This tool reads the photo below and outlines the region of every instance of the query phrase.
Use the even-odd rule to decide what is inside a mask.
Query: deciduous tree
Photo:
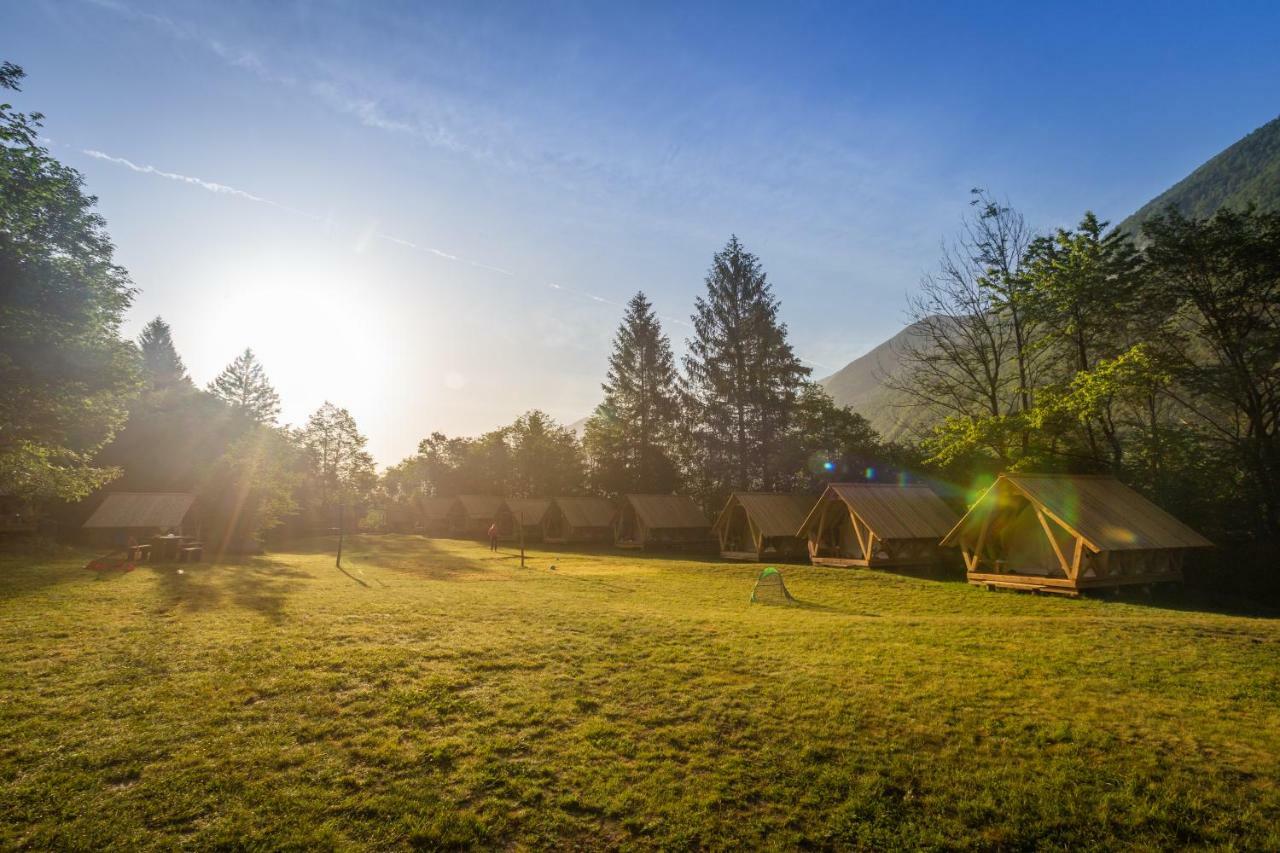
[[[119,338],[119,323],[134,294],[125,269],[116,265],[103,218],[95,211],[96,198],[85,193],[81,174],[55,160],[39,142],[42,115],[17,112],[7,103],[0,103],[0,492],[32,501],[48,499],[78,500],[119,474],[117,469],[95,464],[94,457],[124,423],[127,405],[138,386],[135,349]],[[18,92],[24,73],[19,67],[7,62],[0,65],[0,92]]]

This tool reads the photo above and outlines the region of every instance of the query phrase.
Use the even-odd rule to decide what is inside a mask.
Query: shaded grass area
[[[527,569],[511,554],[468,543],[387,536],[355,538],[338,573],[325,541],[233,565],[142,566],[127,575],[84,571],[87,554],[0,558],[0,847],[298,846],[303,847],[1014,847],[1227,845],[1280,849],[1280,619],[1124,602],[1046,599],[876,572],[791,566],[783,569],[798,608],[748,605],[757,566],[616,554],[530,551]]]

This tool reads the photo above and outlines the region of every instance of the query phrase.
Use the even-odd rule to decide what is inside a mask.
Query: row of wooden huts
[[[678,548],[715,550],[728,559],[787,561],[807,559],[816,565],[874,567],[926,566],[940,561],[943,548],[959,548],[969,581],[987,586],[1073,592],[1089,588],[1179,580],[1187,550],[1211,545],[1205,538],[1112,477],[1088,475],[1002,474],[961,518],[929,486],[921,484],[832,484],[820,495],[734,492],[714,521],[709,522],[692,498],[680,495],[624,495],[616,505],[604,498],[505,499],[485,496],[462,496],[452,499],[422,498],[418,505],[421,531],[427,535],[483,538],[495,523],[501,539],[554,543],[610,543],[623,548]]]

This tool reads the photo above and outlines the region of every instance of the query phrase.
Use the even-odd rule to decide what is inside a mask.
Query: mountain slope
[[[1119,226],[1122,230],[1136,234],[1144,221],[1163,211],[1170,203],[1187,216],[1201,218],[1210,216],[1221,207],[1241,209],[1252,203],[1264,210],[1280,211],[1280,117],[1249,134],[1209,160],[1171,188],[1142,207]]]
[[[1143,222],[1172,204],[1188,216],[1207,217],[1223,206],[1239,209],[1251,203],[1264,210],[1280,211],[1280,117],[1249,134],[1206,162],[1170,189],[1143,206],[1118,227],[1136,235]],[[920,427],[922,416],[902,406],[900,399],[882,385],[886,376],[894,376],[903,368],[900,355],[905,345],[917,332],[915,327],[907,327],[874,349],[819,382],[838,404],[848,406],[862,414],[888,439],[901,437],[909,427]]]
[[[902,401],[897,394],[884,386],[884,380],[899,373],[902,368],[902,353],[921,334],[917,323],[905,328],[867,353],[855,359],[835,373],[818,381],[838,404],[849,407],[863,415],[881,435],[890,440],[901,437],[909,425],[910,411],[901,405]]]

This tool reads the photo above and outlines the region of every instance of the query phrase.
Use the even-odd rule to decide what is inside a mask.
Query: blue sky
[[[30,0],[6,6],[0,54],[29,72],[19,107],[43,111],[53,152],[84,172],[140,293],[126,327],[131,334],[156,313],[166,317],[195,379],[206,382],[245,345],[257,350],[285,400],[284,418],[297,424],[326,398],[352,409],[383,465],[401,459],[429,432],[474,433],[501,425],[532,406],[570,422],[594,407],[620,305],[639,288],[653,298],[678,349],[711,255],[735,232],[766,265],[798,351],[824,376],[901,328],[906,295],[936,262],[940,241],[954,231],[973,186],[1009,197],[1040,228],[1071,224],[1088,208],[1117,221],[1233,141],[1280,113],[1280,4],[681,4],[159,3],[142,0]]]

